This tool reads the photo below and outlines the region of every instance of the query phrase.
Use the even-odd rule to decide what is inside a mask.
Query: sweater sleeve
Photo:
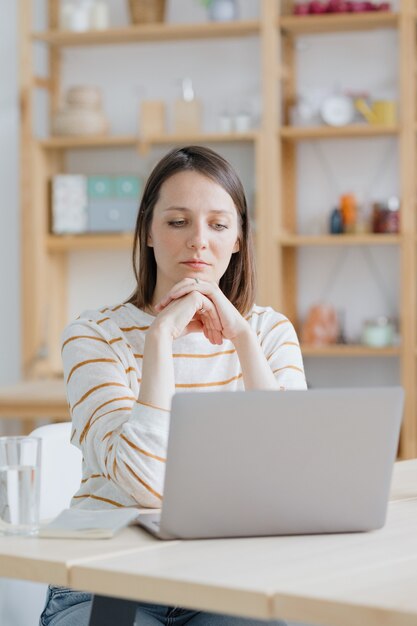
[[[169,423],[169,411],[139,402],[134,391],[139,389],[140,381],[129,384],[131,377],[137,378],[137,370],[125,352],[119,348],[123,338],[110,338],[98,323],[87,320],[80,320],[67,327],[63,336],[62,355],[67,394],[73,424],[72,443],[81,449],[85,462],[94,473],[106,477],[140,505],[146,507],[161,507]]]
[[[275,376],[280,388],[288,390],[293,389],[307,389],[307,385],[305,376],[302,356],[297,335],[293,326],[287,318],[281,315],[277,316],[270,316],[265,329],[261,334],[261,346]]]

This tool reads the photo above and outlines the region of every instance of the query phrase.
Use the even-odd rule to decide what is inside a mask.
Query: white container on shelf
[[[59,26],[61,30],[72,31],[72,25],[73,17],[75,6],[74,2],[70,1],[65,2],[61,3],[60,10],[59,22]]]
[[[96,30],[104,30],[108,29],[110,24],[109,13],[109,8],[107,2],[100,0],[95,0],[91,8],[90,19],[90,25],[91,29]]]
[[[84,32],[90,30],[92,1],[88,0],[78,0],[78,2],[74,3],[73,9],[71,17],[71,25],[70,29],[74,32]]]

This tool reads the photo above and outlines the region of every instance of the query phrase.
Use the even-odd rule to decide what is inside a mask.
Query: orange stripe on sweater
[[[86,365],[88,365],[94,363],[117,363],[119,362],[114,359],[110,358],[102,358],[98,359],[91,359],[83,361],[75,365],[71,370],[66,381],[68,385],[68,383],[72,376],[75,371],[80,368]]]
[[[224,381],[220,381],[205,383],[183,384],[176,384],[175,387],[178,388],[193,388],[200,387],[204,388],[205,387],[222,386],[226,385],[235,380],[236,380],[240,379],[243,375],[241,372],[240,374],[229,379]]]
[[[81,434],[80,433],[79,443],[81,444],[90,428],[94,415],[102,408],[110,403],[125,400],[133,400],[133,398],[129,396],[125,397],[121,397],[113,398],[97,407],[89,418]]]
[[[78,335],[80,336],[75,336],[71,337],[65,341],[62,345],[61,350],[62,351],[67,344],[75,340],[82,339],[89,339],[100,342],[107,343],[105,339],[93,336],[87,335]]]
[[[149,457],[164,463],[166,463],[166,458],[160,457],[144,450],[136,445],[128,439],[125,435],[121,434],[120,437],[131,447],[142,454]]]
[[[125,505],[122,504],[110,499],[98,496],[91,494],[85,494],[81,495],[78,495],[74,496],[73,495],[74,499],[85,498],[89,498],[105,502],[111,504],[120,508],[125,508]]]
[[[141,405],[149,407],[154,409],[163,411],[168,413],[171,412],[167,409],[155,406],[155,405],[138,400],[136,400],[137,403]]]
[[[141,484],[151,493],[159,499],[162,500],[162,495],[157,492],[141,478],[137,475],[133,469],[124,461],[123,462],[127,469],[136,480]]]
[[[304,374],[304,371],[300,368],[296,366],[292,365],[289,365],[276,369],[273,370],[273,373],[276,373],[285,369],[292,369]]]
[[[87,391],[71,408],[71,412],[88,397],[97,390],[101,388],[112,386],[116,386],[126,388],[126,385],[122,383],[113,382],[109,382],[107,383],[103,383],[92,388]]]

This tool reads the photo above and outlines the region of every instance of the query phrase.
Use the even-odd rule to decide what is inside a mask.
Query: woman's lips
[[[209,266],[208,265],[208,264],[203,262],[197,261],[186,261],[188,262],[183,262],[181,263],[193,269],[202,270]]]

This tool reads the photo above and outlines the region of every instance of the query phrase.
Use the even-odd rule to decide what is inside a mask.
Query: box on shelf
[[[87,185],[88,197],[89,201],[92,199],[98,199],[109,198],[114,195],[114,187],[113,178],[109,176],[88,176],[87,181]]]
[[[141,181],[139,177],[131,175],[123,176],[88,176],[88,232],[132,232],[135,226],[141,192]]]
[[[86,177],[81,175],[65,175],[61,174],[53,177],[52,182],[52,194],[51,229],[54,234],[76,234],[85,232],[87,229],[87,190]]]
[[[56,175],[52,181],[52,222],[51,229],[54,234],[78,234],[86,232],[96,233],[107,232],[130,232],[134,230],[142,187],[141,179],[133,175],[122,175],[118,176],[98,175],[91,176],[77,175]]]
[[[143,101],[140,106],[139,117],[139,133],[141,137],[152,137],[166,134],[166,121],[165,102],[154,100],[150,101]]]

